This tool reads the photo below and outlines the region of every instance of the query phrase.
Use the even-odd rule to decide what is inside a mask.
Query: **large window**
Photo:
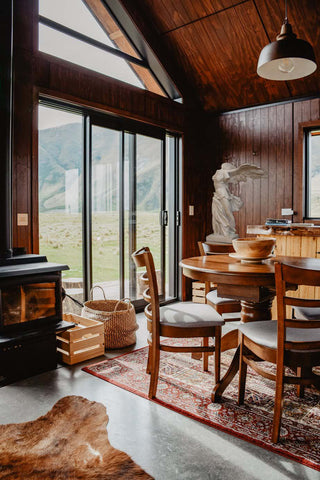
[[[118,118],[82,110],[66,111],[66,105],[43,103],[39,107],[39,215],[40,253],[46,255],[49,261],[69,264],[70,270],[64,273],[64,286],[70,294],[81,300],[88,298],[90,290],[97,285],[102,288],[94,289],[94,298],[100,298],[103,290],[107,298],[119,298],[128,297],[140,304],[142,296],[142,286],[139,282],[139,274],[131,258],[132,251],[148,245],[154,256],[161,299],[168,300],[177,297],[177,250],[179,226],[177,222],[178,200],[178,185],[177,176],[179,156],[179,138],[161,129]]]
[[[306,162],[306,217],[312,219],[320,219],[320,128],[316,129],[306,131],[306,156],[305,154]]]
[[[146,57],[141,55],[133,44],[124,33],[122,29],[108,10],[106,4],[98,0],[39,0],[39,50],[43,52],[125,82],[143,89],[146,89],[163,96],[170,96],[175,99],[180,98],[166,75],[159,71],[159,66],[157,66],[158,78],[153,72]],[[162,82],[158,79],[159,75],[165,77]]]

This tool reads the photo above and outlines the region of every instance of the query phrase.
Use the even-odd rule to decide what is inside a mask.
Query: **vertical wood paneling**
[[[239,152],[239,156],[238,165],[246,162],[246,119],[245,112],[239,112],[239,142],[238,146]],[[245,224],[246,220],[246,211],[244,207],[240,210],[238,218],[239,217],[238,230],[240,237],[243,237],[243,231],[241,226]],[[243,189],[244,183],[239,183],[237,193],[240,198],[244,199],[244,191]]]
[[[292,104],[286,104],[284,107],[284,133],[285,137],[284,154],[284,187],[283,208],[293,208],[293,162],[292,139],[292,116],[293,108]],[[293,217],[287,217],[290,219]]]
[[[212,131],[207,129],[207,122],[205,118],[200,115],[198,116],[191,112],[186,121],[184,140],[183,171],[182,185],[183,191],[182,234],[183,241],[182,246],[182,258],[199,255],[198,245],[197,242],[205,239],[207,233],[212,233],[211,218],[211,202],[213,191],[213,184],[211,178],[216,169],[215,160],[213,153],[217,140],[214,134],[218,132],[216,121],[211,122]],[[191,298],[191,281],[183,276],[182,279],[182,299]],[[190,216],[188,210],[188,205],[194,205],[194,215]],[[223,126],[223,122],[219,122],[219,131]]]
[[[320,118],[319,99],[317,98],[318,99],[313,99],[309,102],[311,103],[310,110],[310,120],[314,121],[319,119]]]
[[[246,140],[245,159],[245,163],[252,164],[252,157],[253,135],[254,130],[253,127],[253,110],[250,110],[245,113],[246,129]],[[242,198],[245,205],[251,205],[250,209],[246,208],[244,209],[245,215],[245,225],[253,225],[253,185],[251,180],[247,180],[243,185],[243,193]],[[243,232],[243,226],[242,224],[241,232],[240,236],[243,237],[242,230]]]
[[[269,184],[269,194],[268,213],[268,217],[276,217],[276,203],[277,193],[276,184],[277,162],[277,119],[276,114],[277,112],[276,107],[268,107],[269,114],[268,125],[268,135],[267,140],[269,143],[269,168],[268,172]],[[262,219],[262,223],[264,223],[265,219]]]
[[[252,158],[252,162],[259,167],[261,167],[261,109],[257,109],[253,111],[254,132],[253,141]],[[262,202],[261,193],[261,180],[255,180],[252,182],[253,194],[253,224],[259,224],[261,219],[261,200]]]
[[[275,207],[276,217],[279,218],[281,214],[281,207],[284,207],[284,194],[285,186],[284,179],[285,175],[284,152],[284,105],[280,105],[276,107],[276,162],[274,166],[276,175],[275,182],[276,186]]]
[[[32,227],[33,219],[32,212],[32,181],[33,177],[32,162],[33,136],[33,88],[32,65],[32,56],[36,45],[37,23],[33,25],[30,20],[36,17],[37,2],[19,2],[14,5],[14,51],[13,55],[14,61],[14,102],[13,109],[14,113],[13,130],[12,167],[12,197],[13,201],[12,212],[12,234],[14,247],[25,247],[30,254],[33,250]],[[28,214],[29,226],[17,226],[17,213],[24,213]]]
[[[268,139],[269,129],[269,108],[264,108],[260,110],[261,114],[260,129],[261,129],[260,136],[260,166],[265,172],[269,172],[269,143]],[[260,206],[260,218],[258,223],[260,223],[262,219],[269,217],[269,175],[267,177],[261,180],[261,188],[260,193],[261,197]]]

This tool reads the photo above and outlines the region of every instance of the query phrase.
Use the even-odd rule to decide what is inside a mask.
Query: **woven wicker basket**
[[[136,321],[135,311],[130,299],[114,300],[107,300],[105,297],[104,291],[100,286],[95,286],[103,291],[104,300],[91,300],[84,303],[81,315],[90,319],[98,320],[104,323],[105,345],[105,349],[117,349],[129,346],[136,342],[136,330],[139,328]]]

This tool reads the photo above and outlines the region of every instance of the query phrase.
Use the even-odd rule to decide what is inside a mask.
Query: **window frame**
[[[299,123],[297,128],[298,132],[295,142],[296,147],[294,156],[293,183],[293,206],[294,214],[293,221],[300,223],[312,221],[316,225],[320,225],[320,218],[312,218],[307,216],[306,199],[306,132],[311,130],[320,129],[320,120],[316,120]]]
[[[304,129],[304,218],[307,220],[314,220],[320,222],[320,215],[317,217],[312,216],[310,213],[310,207],[311,209],[310,200],[311,189],[309,173],[310,175],[310,163],[309,161],[311,150],[310,144],[311,140],[311,132],[316,131],[320,132],[320,123],[318,126],[310,127]]]

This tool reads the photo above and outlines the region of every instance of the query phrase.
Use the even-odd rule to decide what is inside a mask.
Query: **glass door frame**
[[[72,105],[62,101],[49,99],[44,96],[40,98],[39,105],[76,113],[83,115],[83,178],[82,182],[83,194],[82,223],[83,230],[82,235],[83,243],[82,250],[83,264],[84,300],[89,299],[92,286],[92,188],[91,184],[92,172],[92,126],[97,126],[114,130],[121,132],[119,155],[119,226],[120,298],[124,298],[124,262],[125,258],[124,245],[124,181],[125,135],[131,134],[133,138],[133,155],[136,160],[136,135],[142,135],[162,140],[161,163],[161,201],[160,210],[161,242],[162,246],[161,253],[162,293],[160,300],[164,303],[169,303],[176,300],[180,296],[179,292],[178,258],[180,258],[180,229],[181,225],[180,216],[181,193],[179,180],[181,171],[181,137],[175,133],[167,132],[165,129],[108,113],[101,113],[84,107]],[[168,205],[169,198],[166,198],[166,166],[166,140],[168,136],[173,137],[174,163],[170,165],[170,175],[174,175],[174,191],[169,193],[174,204]],[[165,271],[165,259],[169,252],[166,252],[165,235],[165,228],[170,228],[169,232],[174,235],[174,239],[171,243],[170,252],[170,260],[168,272]],[[165,296],[165,275],[172,279],[174,295],[164,302]],[[132,300],[138,311],[145,304],[144,299]],[[167,222],[168,212],[168,206],[170,209],[169,222]],[[136,178],[136,170],[132,176],[132,180]],[[135,239],[131,231],[129,237]],[[133,161],[131,167],[135,168]]]

